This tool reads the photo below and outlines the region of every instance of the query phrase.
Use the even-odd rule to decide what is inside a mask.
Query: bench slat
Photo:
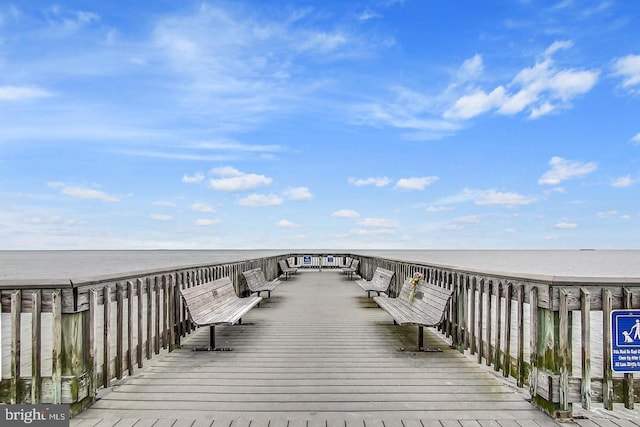
[[[265,291],[269,292],[269,293],[282,283],[279,279],[275,279],[271,281],[267,281],[263,271],[259,268],[249,270],[243,271],[242,273],[246,280],[248,287],[252,293],[257,292],[259,293]]]
[[[194,324],[198,326],[203,326],[219,324],[234,324],[261,301],[261,297],[254,296],[246,298],[239,298],[236,294],[229,276],[196,286],[180,290],[186,305],[189,316]]]
[[[287,261],[283,259],[283,260],[278,261],[280,268],[285,276],[285,280],[288,279],[289,275],[297,273],[297,268],[290,267],[287,263]]]
[[[414,301],[410,303],[409,298],[412,286],[410,283],[410,277],[404,281],[400,294],[397,298],[390,298],[386,295],[382,295],[374,297],[374,301],[382,308],[389,313],[398,324],[414,324],[422,326],[438,326],[444,319],[445,312],[448,307],[453,291],[423,282],[417,285]]]
[[[342,272],[346,274],[351,278],[354,273],[357,273],[358,266],[360,261],[357,259],[351,259],[351,264],[346,267],[342,268]]]
[[[377,267],[371,280],[368,281],[363,279],[357,280],[356,282],[362,289],[366,291],[369,296],[372,291],[374,291],[378,293],[379,296],[382,292],[386,293],[390,285],[392,279],[395,273],[392,271],[379,267]]]

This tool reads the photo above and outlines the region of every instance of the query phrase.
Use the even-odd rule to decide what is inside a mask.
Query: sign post
[[[623,310],[612,310],[611,315],[611,319],[612,337],[611,341],[612,345],[612,369],[614,372],[629,373],[640,372],[640,310],[634,309],[625,309]]]

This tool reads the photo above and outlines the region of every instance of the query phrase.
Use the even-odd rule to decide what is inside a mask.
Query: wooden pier
[[[181,347],[153,358],[135,376],[122,378],[109,388],[101,390],[99,400],[71,420],[71,426],[212,426],[266,426],[270,427],[353,426],[409,427],[446,426],[558,426],[558,422],[536,408],[528,401],[526,392],[513,386],[450,346],[441,333],[425,330],[425,346],[441,348],[442,352],[415,352],[417,327],[394,325],[390,317],[374,303],[358,285],[336,270],[304,270],[282,285],[244,318],[241,325],[216,327],[217,341],[222,346],[234,348],[228,352],[194,352],[191,348],[206,346],[209,338],[207,328],[202,328],[181,341]]]

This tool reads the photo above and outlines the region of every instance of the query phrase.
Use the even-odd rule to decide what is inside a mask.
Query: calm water
[[[299,250],[114,250],[110,251],[0,251],[0,280],[15,279],[76,279],[120,273],[187,266],[207,263],[228,262],[287,253],[306,253]],[[538,274],[563,276],[610,277],[640,278],[640,250],[585,251],[475,250],[341,250],[334,253],[351,253],[384,257],[394,259],[516,274]],[[309,250],[308,253],[331,253],[332,251]]]

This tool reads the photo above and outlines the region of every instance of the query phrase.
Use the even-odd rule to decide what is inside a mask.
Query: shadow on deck
[[[522,392],[514,389],[449,346],[441,335],[429,329],[425,329],[425,346],[442,348],[443,352],[415,353],[417,328],[413,326],[398,326],[351,280],[336,270],[306,270],[290,278],[244,318],[241,325],[216,327],[217,341],[220,346],[233,347],[231,352],[192,352],[192,348],[208,344],[208,331],[205,327],[184,339],[182,348],[154,359],[134,377],[124,379],[106,391],[92,407],[76,416],[71,422],[72,426],[201,426],[304,426],[403,426],[552,426],[558,423],[533,407]]]

